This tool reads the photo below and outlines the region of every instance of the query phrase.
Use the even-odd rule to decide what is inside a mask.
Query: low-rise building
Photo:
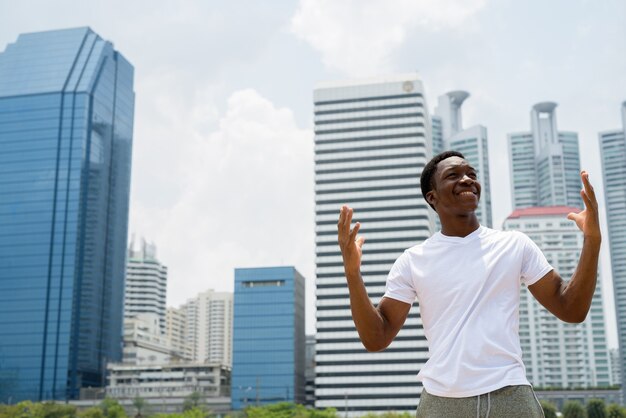
[[[108,384],[106,388],[106,396],[117,399],[124,405],[127,399],[131,401],[138,397],[146,401],[152,413],[158,412],[169,413],[182,411],[184,402],[192,393],[200,394],[201,404],[216,413],[225,413],[230,410],[230,400],[231,368],[218,363],[209,364],[195,363],[174,363],[158,365],[135,365],[119,364],[108,364]]]

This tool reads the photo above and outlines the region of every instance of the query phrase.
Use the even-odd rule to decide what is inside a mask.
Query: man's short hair
[[[433,157],[425,166],[422,172],[420,179],[420,184],[423,197],[432,208],[435,209],[433,205],[430,204],[427,199],[427,195],[434,187],[434,175],[436,172],[438,163],[448,158],[455,156],[460,158],[465,159],[464,155],[460,152],[449,150],[451,151],[445,151]]]

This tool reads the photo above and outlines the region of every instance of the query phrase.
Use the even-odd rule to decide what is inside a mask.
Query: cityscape
[[[146,83],[124,43],[84,24],[15,31],[0,49],[0,398],[0,415],[25,402],[67,404],[79,412],[119,407],[129,415],[180,414],[191,409],[206,416],[237,417],[264,406],[293,405],[328,416],[414,416],[423,387],[416,375],[430,356],[418,303],[414,303],[400,333],[385,351],[373,353],[364,349],[353,323],[337,233],[337,220],[341,204],[352,206],[366,241],[361,275],[374,305],[384,296],[387,273],[402,251],[427,239],[442,226],[420,191],[420,175],[427,161],[444,150],[459,150],[476,170],[483,190],[476,214],[484,227],[525,232],[564,279],[573,275],[584,237],[566,214],[582,210],[580,174],[594,157],[597,165],[591,174],[603,212],[603,248],[596,289],[588,316],[581,324],[567,324],[554,317],[521,287],[519,334],[527,378],[545,407],[562,411],[600,401],[619,412],[626,404],[626,386],[622,381],[626,360],[626,262],[626,88],[622,79],[607,106],[612,113],[592,122],[593,136],[574,119],[560,117],[571,108],[571,97],[538,95],[508,118],[517,121],[495,138],[489,121],[475,106],[484,106],[485,94],[453,79],[441,84],[429,73],[377,66],[363,74],[349,68],[357,63],[334,56],[334,70],[297,89],[308,88],[308,117],[276,106],[250,87],[231,94],[225,117],[208,103],[199,107],[203,113],[180,116],[163,98],[152,98],[177,124],[219,123],[220,133],[171,138],[181,144],[171,155],[188,164],[169,169],[163,156],[157,157],[161,169],[146,173],[156,149],[144,155],[147,134],[159,127],[143,128],[138,106],[152,99],[141,96]],[[302,0],[291,21],[292,31],[318,49],[306,26],[319,5]],[[472,5],[459,20],[471,22],[488,6]],[[225,210],[225,216],[197,216],[214,203]],[[272,174],[259,176],[247,169],[264,166]],[[310,132],[298,127],[300,117],[312,121]],[[211,91],[199,89],[193,100],[202,100]],[[373,47],[370,60],[385,61]],[[166,198],[181,199],[166,211]],[[171,227],[185,225],[173,240]],[[172,189],[178,180],[186,183],[183,190]]]

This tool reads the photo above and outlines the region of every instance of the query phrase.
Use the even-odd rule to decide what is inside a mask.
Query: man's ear
[[[437,193],[433,190],[429,190],[431,191],[427,192],[426,199],[428,203],[434,207],[437,199],[436,194]]]

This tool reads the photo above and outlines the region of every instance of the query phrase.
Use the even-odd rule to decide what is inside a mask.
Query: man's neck
[[[480,225],[476,216],[473,213],[472,216],[464,217],[457,217],[450,219],[442,219],[440,216],[441,226],[442,224],[441,233],[447,236],[461,237],[465,237],[478,229]]]

